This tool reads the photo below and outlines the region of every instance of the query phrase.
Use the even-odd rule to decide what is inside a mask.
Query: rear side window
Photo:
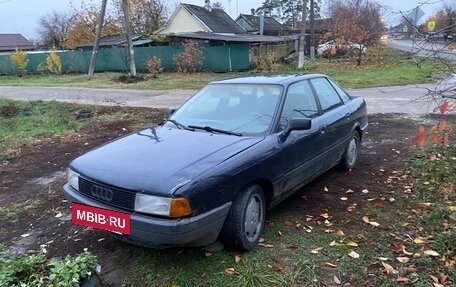
[[[330,79],[328,79],[339,95],[342,99],[344,103],[345,103],[351,100],[350,96],[336,83]]]
[[[325,112],[343,104],[342,103],[341,99],[336,91],[326,78],[316,78],[310,80],[316,92],[318,98],[320,102],[322,110]]]

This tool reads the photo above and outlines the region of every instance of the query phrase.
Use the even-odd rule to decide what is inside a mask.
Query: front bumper
[[[231,201],[223,205],[201,214],[183,219],[173,219],[159,218],[134,212],[130,213],[131,223],[131,235],[122,235],[112,234],[120,239],[133,244],[155,248],[178,247],[194,247],[207,245],[216,241],[231,206]],[[67,184],[64,187],[64,196],[71,202],[77,203],[100,208],[117,211],[126,213],[125,211],[93,200],[84,196]]]

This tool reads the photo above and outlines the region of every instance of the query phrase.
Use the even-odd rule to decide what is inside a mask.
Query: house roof
[[[121,46],[126,44],[127,40],[126,36],[127,35],[124,34],[120,35],[107,36],[100,38],[100,42],[99,45],[100,47],[104,47]],[[95,41],[92,41],[78,46],[77,48],[87,48],[92,47],[95,45]],[[136,40],[140,38],[142,37],[139,35],[132,35],[132,40]]]
[[[190,33],[179,33],[171,35],[168,37],[181,38],[187,38],[204,40],[217,41],[248,43],[265,43],[269,42],[270,43],[288,41],[290,40],[290,37],[273,36],[260,35],[256,35],[244,33],[245,34],[228,35],[224,35],[205,32],[192,32]]]
[[[190,4],[181,4],[187,11],[199,20],[210,29],[212,33],[225,33],[244,34],[245,30],[240,26],[224,11],[220,9],[211,9],[211,11],[207,10],[206,8]]]
[[[282,24],[275,19],[271,17],[267,16],[264,16],[264,30],[269,31],[283,31],[290,30],[288,27]],[[260,16],[251,15],[245,14],[239,14],[241,15],[237,18],[239,19],[241,17],[245,19],[255,30],[260,30]]]
[[[33,44],[20,34],[0,34],[0,51],[14,51],[15,49],[26,50],[32,50],[35,48]]]

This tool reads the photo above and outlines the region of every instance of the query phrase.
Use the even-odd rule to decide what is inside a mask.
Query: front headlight
[[[190,215],[192,211],[189,201],[185,198],[169,198],[137,193],[135,200],[135,211],[138,212],[157,215],[175,218],[184,217]]]
[[[67,170],[67,174],[68,184],[72,187],[78,191],[79,191],[79,177],[80,175],[69,168]]]

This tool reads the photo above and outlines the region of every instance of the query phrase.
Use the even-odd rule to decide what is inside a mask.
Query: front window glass
[[[210,84],[200,91],[182,106],[171,118],[176,121],[187,126],[196,126],[209,127],[244,134],[258,134],[265,133],[269,128],[272,122],[277,105],[282,91],[282,87],[277,85],[241,84]]]

